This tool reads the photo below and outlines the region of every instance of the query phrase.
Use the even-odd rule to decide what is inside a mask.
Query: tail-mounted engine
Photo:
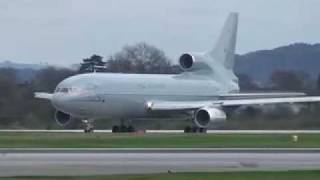
[[[179,59],[179,63],[181,68],[185,71],[205,70],[211,69],[205,61],[203,57],[204,56],[198,55],[194,55],[187,53],[182,55],[181,55]]]

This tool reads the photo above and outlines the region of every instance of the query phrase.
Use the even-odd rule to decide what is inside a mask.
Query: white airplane
[[[35,93],[35,97],[50,100],[52,104],[57,110],[55,114],[55,119],[59,125],[65,125],[69,123],[73,117],[82,120],[85,124],[85,132],[93,132],[93,120],[99,118],[134,119],[156,117],[171,116],[184,114],[193,119],[193,127],[189,126],[185,128],[185,132],[203,132],[216,123],[227,120],[227,109],[234,108],[244,105],[256,105],[286,103],[301,103],[320,102],[320,97],[308,96],[302,93],[259,93],[247,94],[239,93],[238,79],[235,75],[233,71],[238,19],[238,13],[231,13],[228,18],[218,41],[215,47],[208,52],[200,53],[186,53],[182,55],[179,60],[180,65],[184,72],[180,74],[166,75],[129,74],[109,73],[93,73],[76,75],[68,78],[59,83],[53,94],[40,92]],[[134,127],[130,126],[113,126],[113,132],[127,132],[134,131]]]

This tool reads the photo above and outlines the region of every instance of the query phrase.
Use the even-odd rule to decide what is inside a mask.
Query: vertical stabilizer
[[[237,32],[238,20],[238,13],[230,13],[230,14],[224,26],[217,43],[216,45],[209,53],[210,56],[213,57],[214,61],[219,61],[224,64],[225,68],[231,70],[233,69],[234,63],[234,57],[236,45]]]

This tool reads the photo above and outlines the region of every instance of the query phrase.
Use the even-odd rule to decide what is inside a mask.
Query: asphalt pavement
[[[21,149],[0,149],[0,176],[28,176],[47,175],[52,176],[56,175],[60,176],[69,175],[89,175],[151,173],[184,172],[196,172],[233,171],[256,170],[293,170],[320,169],[320,149],[257,149],[247,149],[243,148],[233,149],[214,149],[210,148],[202,149],[193,148],[185,149],[142,149],[65,149]]]

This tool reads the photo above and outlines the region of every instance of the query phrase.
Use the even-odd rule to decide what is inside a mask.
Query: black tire
[[[190,132],[194,133],[197,133],[199,129],[198,127],[192,127],[192,131]]]
[[[190,133],[192,130],[193,129],[189,126],[186,126],[184,130],[184,133]]]
[[[120,130],[119,126],[113,126],[112,129],[112,133],[116,133],[120,132]]]
[[[124,132],[128,132],[128,127],[124,125],[121,125],[120,127],[120,131],[118,132],[126,133]]]
[[[128,132],[133,133],[131,132],[135,132],[135,128],[132,126],[130,126],[127,128]]]
[[[94,133],[94,128],[90,128],[88,131],[88,133]]]
[[[207,129],[205,128],[199,128],[199,132],[202,133],[206,133],[207,131]]]

